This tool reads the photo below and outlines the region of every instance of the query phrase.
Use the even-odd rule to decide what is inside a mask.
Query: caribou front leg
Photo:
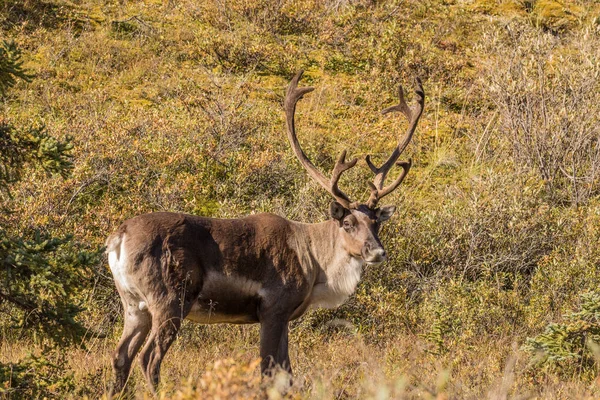
[[[280,358],[280,364],[284,370],[286,370],[291,376],[292,372],[291,364],[289,357],[288,338],[289,322],[285,323],[285,328],[282,334],[279,344],[278,354]]]
[[[288,316],[274,314],[261,319],[260,339],[261,371],[264,376],[271,376],[277,366],[291,374],[291,368],[288,350]]]

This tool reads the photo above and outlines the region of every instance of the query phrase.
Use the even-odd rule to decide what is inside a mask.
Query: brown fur
[[[337,268],[334,276],[344,277],[346,261],[362,256],[366,247],[377,249],[381,246],[377,237],[378,223],[374,212],[365,209],[344,212],[342,220],[332,220],[318,224],[304,224],[293,222],[272,214],[259,214],[240,219],[214,219],[174,213],[155,213],[138,216],[125,222],[107,240],[107,249],[117,288],[121,296],[125,311],[125,328],[113,360],[116,382],[113,389],[120,392],[126,381],[133,358],[147,336],[147,342],[141,353],[142,368],[151,387],[158,383],[160,363],[175,338],[184,317],[202,323],[261,323],[261,343],[262,371],[267,374],[273,365],[280,365],[291,371],[287,345],[287,326],[289,321],[302,315],[311,304],[311,296],[315,287],[338,302],[344,300],[355,288],[351,286],[337,294],[329,287],[335,284],[328,275],[330,264]]]

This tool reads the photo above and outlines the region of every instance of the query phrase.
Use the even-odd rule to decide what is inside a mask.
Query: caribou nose
[[[370,251],[370,256],[371,254],[372,258],[378,261],[385,261],[387,257],[385,250],[382,248],[377,248]]]
[[[367,244],[363,249],[363,254],[364,260],[368,263],[374,264],[378,264],[386,261],[387,257],[385,250],[379,246],[374,246]]]

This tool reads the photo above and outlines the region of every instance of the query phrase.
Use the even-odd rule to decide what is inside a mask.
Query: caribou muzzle
[[[363,246],[362,251],[362,256],[365,262],[370,266],[375,266],[381,264],[387,260],[387,256],[386,252],[381,245],[367,243]]]

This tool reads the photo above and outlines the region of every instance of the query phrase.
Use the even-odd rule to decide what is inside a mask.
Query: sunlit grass
[[[8,231],[22,233],[37,228],[59,235],[72,234],[78,242],[97,249],[123,220],[144,212],[168,210],[218,217],[237,217],[257,212],[273,212],[297,220],[314,223],[327,218],[328,196],[306,176],[287,145],[282,107],[285,88],[294,71],[305,69],[304,84],[317,88],[298,104],[298,137],[318,168],[328,172],[342,148],[362,161],[340,184],[353,198],[366,199],[371,175],[362,160],[369,153],[378,162],[386,158],[405,128],[399,115],[381,115],[380,110],[397,102],[397,85],[402,84],[410,100],[415,75],[422,77],[428,101],[416,135],[402,159],[413,158],[413,168],[400,189],[385,199],[399,206],[396,216],[380,233],[391,260],[376,270],[368,270],[350,302],[336,311],[312,311],[292,325],[290,344],[295,379],[290,389],[277,380],[259,380],[257,326],[200,327],[187,324],[163,362],[161,398],[279,398],[340,399],[429,398],[433,399],[592,398],[600,396],[595,368],[564,373],[537,368],[521,345],[577,306],[580,294],[600,286],[600,224],[597,143],[600,110],[598,4],[579,1],[310,1],[120,2],[93,0],[78,1],[0,1],[1,38],[14,39],[24,51],[25,67],[37,76],[31,83],[20,82],[0,104],[0,117],[21,126],[42,124],[55,137],[74,136],[74,171],[68,179],[49,177],[39,171],[27,171],[24,181],[12,188]],[[99,398],[111,384],[110,358],[121,331],[120,304],[106,264],[97,265],[82,302],[87,308],[80,317],[91,330],[81,348],[54,349],[46,355],[72,376],[75,387],[65,398]],[[11,309],[0,304],[0,363],[13,363],[45,351],[46,340],[12,328]],[[150,397],[136,362],[125,398]],[[537,148],[528,142],[527,122],[535,121]],[[552,179],[541,173],[551,160]],[[564,163],[553,156],[559,143]]]

